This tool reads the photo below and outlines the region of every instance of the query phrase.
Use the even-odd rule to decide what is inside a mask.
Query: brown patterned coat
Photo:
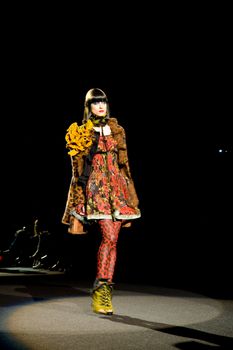
[[[137,209],[139,202],[138,198],[132,178],[130,170],[127,150],[126,139],[125,131],[123,127],[119,125],[116,118],[110,118],[107,123],[111,130],[113,137],[117,142],[118,154],[118,162],[120,170],[125,178],[128,185],[129,195],[129,200],[127,204],[131,207]],[[82,187],[77,185],[79,176],[82,174],[84,162],[84,157],[79,155],[74,155],[76,156],[71,156],[72,176],[69,189],[68,194],[65,210],[62,219],[62,223],[65,224],[70,225],[72,219],[71,210],[75,208],[79,202],[85,203],[85,196],[83,192]],[[125,223],[125,227],[129,227],[131,223]],[[83,224],[79,223],[81,227],[81,229]]]

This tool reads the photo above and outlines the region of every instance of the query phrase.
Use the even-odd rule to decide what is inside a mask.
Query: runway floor
[[[43,270],[34,270],[30,268],[1,268],[0,273],[0,350],[116,350],[127,349],[134,350],[149,349],[163,350],[178,349],[191,350],[224,349],[233,350],[233,300],[229,299],[215,298],[190,291],[168,287],[140,285],[120,283],[114,287],[113,304],[116,312],[111,316],[104,316],[93,313],[91,309],[91,282],[68,278],[62,273]]]

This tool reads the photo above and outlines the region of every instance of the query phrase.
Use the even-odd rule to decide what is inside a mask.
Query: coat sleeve
[[[81,157],[74,155],[76,156],[71,156],[72,177],[71,180],[68,192],[67,200],[64,213],[62,219],[62,223],[65,224],[70,225],[71,219],[71,211],[79,204],[84,204],[85,202],[85,198],[82,187],[78,185],[78,179],[82,172],[83,166],[83,161],[84,163],[83,157]]]
[[[126,135],[125,131],[123,127],[121,127],[121,131],[117,137],[118,145],[118,159],[120,170],[126,180],[127,185],[128,189],[129,198],[128,199],[128,205],[134,209],[138,209],[139,201],[136,191],[130,168],[129,161],[127,148]]]

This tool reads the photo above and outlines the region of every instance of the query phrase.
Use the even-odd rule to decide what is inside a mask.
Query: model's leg
[[[93,301],[92,303],[93,311],[100,313],[109,314],[113,314],[112,299],[112,279],[115,267],[116,259],[117,241],[121,225],[120,221],[114,222],[111,220],[100,220],[99,222],[100,224],[102,239],[98,252],[97,257],[97,273],[96,280],[94,284],[93,293]]]
[[[117,242],[120,230],[121,225],[121,221],[103,220],[99,221],[102,236],[102,240],[98,251],[97,258],[97,279],[106,279],[110,282],[112,282],[115,266],[117,254]]]

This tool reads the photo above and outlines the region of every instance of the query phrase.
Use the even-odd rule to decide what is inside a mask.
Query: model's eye
[[[106,98],[102,97],[96,97],[92,98],[92,99],[88,101],[88,105],[90,106],[91,104],[96,105],[99,103],[107,104]]]
[[[92,103],[95,105],[97,105],[101,103],[102,104],[106,104],[106,102],[104,101],[96,101]]]

